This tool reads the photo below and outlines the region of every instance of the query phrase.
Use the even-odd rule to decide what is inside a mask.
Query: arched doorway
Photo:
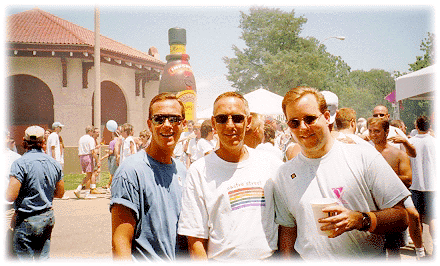
[[[22,146],[22,139],[26,128],[31,125],[39,125],[45,128],[50,128],[54,120],[54,108],[53,110],[54,101],[52,93],[49,87],[41,80],[35,77],[28,75],[21,74],[8,77],[8,93],[6,94],[8,106],[7,125],[12,137],[15,141],[17,147],[17,151],[21,154],[25,152]]]
[[[112,120],[116,121],[119,126],[127,122],[127,103],[124,95],[122,91],[118,85],[110,81],[103,81],[101,84],[101,129],[103,132],[101,141],[108,145],[112,138],[112,134],[107,130],[105,126],[108,120]],[[94,115],[94,95],[93,93],[92,102],[92,126],[94,123],[93,119]]]

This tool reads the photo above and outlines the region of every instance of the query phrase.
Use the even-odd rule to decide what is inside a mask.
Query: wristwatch
[[[362,216],[363,214],[362,223],[362,227],[358,230],[361,231],[368,231],[370,229],[371,225],[371,219],[369,215],[367,213],[361,212]]]

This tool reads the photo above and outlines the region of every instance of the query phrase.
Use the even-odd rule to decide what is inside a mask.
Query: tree
[[[362,117],[367,118],[372,115],[372,111],[375,106],[379,104],[387,106],[391,111],[391,104],[387,101],[383,97],[393,91],[395,87],[395,83],[391,73],[380,69],[373,69],[369,71],[358,70],[350,72],[348,78],[352,84],[346,87],[342,86],[336,87],[333,91],[338,95],[339,101],[339,107],[347,107],[355,109],[357,113],[357,117]]]
[[[404,99],[402,102],[402,106],[403,108],[400,112],[400,116],[409,130],[414,129],[414,122],[419,116],[424,115],[430,117],[433,111],[434,103],[430,100],[414,100]],[[434,64],[435,54],[435,35],[428,32],[428,36],[421,42],[420,49],[421,51],[425,52],[423,56],[416,56],[416,62],[408,64],[410,65],[409,71],[413,72]],[[395,76],[397,77],[404,74],[399,73]]]
[[[435,36],[434,34],[428,32],[428,37],[423,40],[420,46],[420,50],[425,52],[426,53],[422,56],[416,56],[416,61],[413,63],[408,65],[411,67],[409,69],[411,72],[416,71],[431,65],[434,64],[435,54],[434,46]]]
[[[318,40],[314,38],[305,38],[299,37],[302,27],[308,21],[303,16],[295,17],[295,11],[285,12],[280,10],[260,7],[252,7],[249,14],[242,13],[239,27],[243,30],[241,36],[247,47],[241,50],[235,45],[233,48],[236,58],[223,57],[228,69],[227,78],[239,92],[246,93],[259,88],[264,88],[276,93],[283,95],[291,88],[299,86],[308,86],[324,90],[347,85],[350,67],[340,58],[327,53],[324,45],[320,45]]]

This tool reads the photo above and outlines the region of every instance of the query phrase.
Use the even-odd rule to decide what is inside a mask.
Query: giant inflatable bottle
[[[188,61],[190,57],[186,52],[186,30],[181,28],[170,28],[168,31],[168,40],[170,47],[170,54],[166,56],[167,63],[165,66],[160,82],[159,89],[159,93],[165,92],[169,92],[173,93],[184,103],[186,120],[196,120],[196,112],[195,108],[196,104],[196,84],[192,69]]]

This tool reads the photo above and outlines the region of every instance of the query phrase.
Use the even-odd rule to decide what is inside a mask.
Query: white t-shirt
[[[381,154],[374,149],[364,145],[347,144],[336,141],[330,151],[320,159],[311,159],[306,157],[301,153],[293,159],[282,166],[276,179],[274,195],[275,199],[276,223],[288,227],[297,227],[297,238],[295,244],[295,250],[306,260],[315,260],[319,259],[330,260],[353,259],[365,259],[377,257],[383,255],[383,236],[355,230],[350,231],[332,239],[319,234],[315,225],[313,213],[310,203],[311,199],[322,198],[336,198],[341,205],[351,210],[365,212],[392,207],[411,194],[385,160]]]
[[[61,149],[60,145],[59,136],[56,132],[52,132],[48,137],[46,147],[46,153],[50,156],[52,157],[52,148],[54,145],[55,149],[55,160],[61,163],[62,161],[61,153]]]
[[[79,140],[78,151],[78,155],[84,155],[91,154],[92,152],[95,148],[95,141],[93,137],[87,134],[85,135],[83,135]]]
[[[136,144],[132,136],[129,136],[123,140],[122,145],[120,151],[120,160],[119,164],[121,164],[128,156],[132,155],[131,148],[131,144],[132,142],[134,146],[134,150],[136,153]]]
[[[201,138],[197,143],[197,150],[196,154],[197,154],[196,160],[197,160],[204,156],[208,152],[214,150],[216,144],[214,140],[214,139],[210,141],[203,138]]]
[[[366,141],[357,135],[356,134],[352,134],[340,132],[337,133],[339,133],[336,139],[342,141],[340,142],[344,142],[343,140],[346,138],[350,138],[352,140],[357,144],[370,145],[371,147],[371,143],[370,143],[367,141]]]
[[[193,162],[198,159],[197,148],[197,144],[200,139],[194,138],[192,138],[189,142],[187,152],[190,157],[191,161],[192,162]]]
[[[275,146],[268,142],[264,143],[262,143],[258,145],[255,149],[259,150],[263,150],[269,152],[281,160],[283,160],[283,154],[281,150]]]
[[[436,191],[436,167],[435,144],[435,138],[429,134],[418,134],[408,140],[410,143],[415,146],[417,154],[415,158],[410,157],[412,170],[412,184],[410,187],[411,190],[424,191]]]
[[[233,163],[225,161],[218,157],[216,153],[211,153],[192,164],[188,171],[186,185],[183,192],[182,209],[179,221],[178,234],[208,239],[208,258],[220,261],[243,260],[255,260],[267,258],[277,249],[278,228],[274,221],[273,190],[272,180],[275,176],[278,168],[283,162],[263,152],[248,148],[249,158],[239,163]]]

